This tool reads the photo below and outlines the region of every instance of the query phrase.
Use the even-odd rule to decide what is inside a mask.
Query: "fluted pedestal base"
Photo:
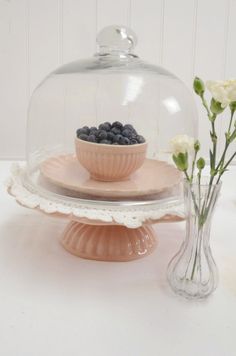
[[[62,244],[66,250],[75,255],[83,258],[104,261],[129,261],[143,257],[149,254],[154,250],[156,243],[155,234],[153,228],[149,225],[134,229],[130,229],[123,226],[115,225],[93,225],[83,224],[76,221],[71,221],[67,226],[63,234]]]

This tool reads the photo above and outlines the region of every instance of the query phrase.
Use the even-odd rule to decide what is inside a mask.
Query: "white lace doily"
[[[105,207],[104,204],[100,207],[89,203],[80,199],[74,199],[68,202],[68,197],[64,200],[49,194],[46,196],[36,189],[35,187],[34,192],[24,186],[24,178],[26,171],[25,165],[14,163],[11,168],[11,176],[6,183],[9,193],[14,196],[19,203],[26,207],[34,209],[35,208],[39,209],[47,214],[58,213],[69,216],[74,216],[78,218],[85,218],[91,220],[98,220],[102,222],[109,223],[115,222],[116,223],[121,224],[129,228],[139,228],[145,221],[150,220],[154,221],[162,218],[167,215],[172,215],[180,218],[184,218],[184,208],[182,203],[178,201],[158,203],[145,206],[141,205],[136,205],[112,206],[111,204]]]

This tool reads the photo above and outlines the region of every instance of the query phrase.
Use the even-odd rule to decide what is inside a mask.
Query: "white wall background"
[[[178,76],[191,88],[193,76],[196,74],[205,79],[219,79],[236,77],[236,0],[0,0],[0,158],[22,158],[25,154],[25,138],[28,102],[31,94],[36,85],[51,71],[57,66],[80,57],[87,57],[92,55],[96,50],[95,41],[96,33],[104,26],[112,24],[122,24],[131,26],[137,34],[139,41],[136,52],[145,59],[154,63],[163,65]],[[208,130],[208,122],[200,109],[199,120],[199,133],[201,141],[207,146]],[[221,132],[221,141],[223,142],[224,124],[222,119]]]

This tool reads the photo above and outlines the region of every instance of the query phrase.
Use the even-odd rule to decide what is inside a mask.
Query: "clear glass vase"
[[[200,184],[195,180],[191,185],[186,179],[184,182],[184,193],[186,216],[186,235],[180,249],[177,254],[173,257],[168,266],[167,275],[170,286],[174,292],[187,298],[193,298],[197,299],[204,298],[211,294],[216,288],[218,284],[218,272],[217,267],[213,258],[209,242],[213,212],[218,198],[221,187],[221,183],[215,184],[209,184],[209,178],[203,177]]]

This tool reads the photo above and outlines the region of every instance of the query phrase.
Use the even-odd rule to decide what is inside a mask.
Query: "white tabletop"
[[[178,249],[184,235],[184,223],[160,224],[155,228],[160,243],[152,255],[132,262],[116,263],[84,260],[73,256],[66,252],[60,244],[60,237],[66,222],[17,205],[13,198],[8,196],[1,183],[0,216],[0,356],[158,356],[236,356],[236,188],[236,167],[225,175],[222,192],[212,227],[211,242],[213,253],[220,271],[220,284],[214,295],[205,301],[199,302],[187,301],[175,296],[169,289],[166,279],[166,268],[169,260]],[[5,180],[9,174],[10,162],[0,162],[0,181]]]

